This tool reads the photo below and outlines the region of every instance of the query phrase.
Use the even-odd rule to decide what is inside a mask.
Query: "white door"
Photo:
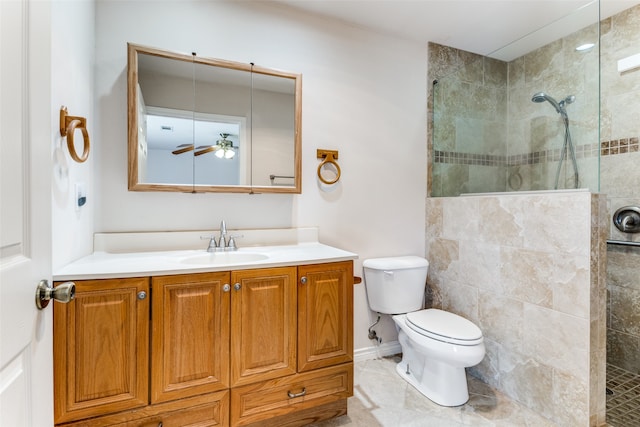
[[[39,312],[35,304],[35,289],[39,280],[51,280],[51,186],[50,181],[52,132],[49,31],[50,25],[50,7],[47,2],[26,0],[0,0],[0,427],[53,426],[52,329],[52,306]]]

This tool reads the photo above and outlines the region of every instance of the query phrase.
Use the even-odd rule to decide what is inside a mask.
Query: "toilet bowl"
[[[402,349],[402,359],[396,367],[397,373],[426,397],[442,406],[460,406],[469,400],[465,368],[473,366],[481,362],[485,354],[485,348],[481,330],[472,322],[458,315],[438,309],[421,309],[428,267],[428,262],[422,257],[391,257],[365,260],[363,264],[368,299],[371,309],[380,313],[391,314],[398,331],[398,340]]]
[[[411,313],[392,316],[398,328],[399,340],[402,350],[402,360],[396,367],[397,373],[429,399],[442,406],[458,406],[467,402],[469,398],[465,368],[473,366],[481,362],[485,354],[485,348],[481,332],[473,323],[452,313],[435,309],[430,309]],[[441,321],[451,321],[461,324],[458,333],[444,332],[438,327],[449,325]],[[408,319],[411,314],[426,314],[427,321],[418,327]]]

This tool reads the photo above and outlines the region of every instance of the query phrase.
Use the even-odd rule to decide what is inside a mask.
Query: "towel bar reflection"
[[[330,185],[335,184],[339,180],[341,175],[341,171],[340,167],[336,161],[338,158],[338,150],[329,150],[317,149],[317,159],[324,159],[319,165],[317,169],[317,173],[319,180],[325,184]],[[335,169],[335,178],[332,180],[325,179],[322,174],[322,168],[328,165],[332,165]]]
[[[86,128],[86,118],[82,117],[68,115],[68,111],[66,107],[62,106],[60,110],[60,135],[67,138],[67,147],[72,158],[74,160],[79,163],[85,162],[88,157],[90,149],[90,141],[87,129]],[[75,149],[74,140],[74,134],[76,129],[80,129],[83,137],[83,154],[79,156]]]
[[[274,181],[277,179],[295,179],[295,176],[290,176],[280,175],[270,174],[269,176],[271,183],[271,185],[284,185],[282,184],[278,184]]]

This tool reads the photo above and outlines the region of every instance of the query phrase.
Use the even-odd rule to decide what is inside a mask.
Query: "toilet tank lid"
[[[363,263],[363,267],[378,270],[392,270],[407,269],[428,267],[428,261],[422,257],[414,256],[403,256],[399,257],[391,257],[367,259]]]

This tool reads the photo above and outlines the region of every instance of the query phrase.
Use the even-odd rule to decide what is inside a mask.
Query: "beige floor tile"
[[[354,371],[354,396],[348,400],[348,415],[316,424],[315,427],[444,427],[470,426],[479,427],[506,427],[510,426],[527,427],[551,427],[553,424],[478,380],[469,376],[470,399],[465,405],[449,408],[440,406],[432,402],[403,380],[395,371],[395,365],[399,360],[398,356],[355,363]]]

